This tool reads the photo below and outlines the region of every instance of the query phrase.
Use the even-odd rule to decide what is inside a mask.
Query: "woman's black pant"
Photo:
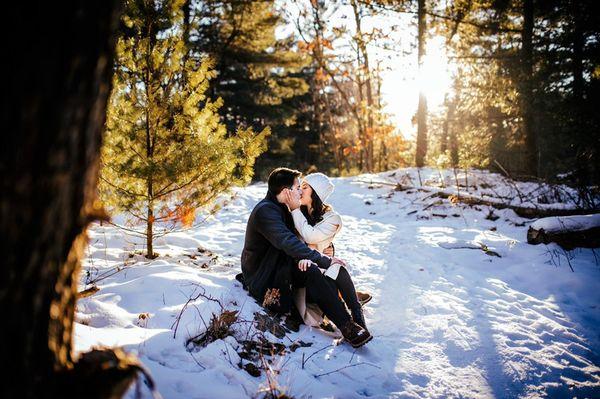
[[[317,266],[313,264],[304,272],[295,267],[292,276],[294,287],[305,287],[307,295],[307,302],[316,303],[324,313],[338,328],[341,328],[351,319],[343,303],[338,296],[338,288],[335,281],[323,275]]]
[[[346,305],[351,312],[354,318],[356,319],[356,315],[361,311],[361,306],[358,300],[354,284],[349,273],[345,267],[340,267],[338,275],[335,281],[337,288],[341,294],[344,301]]]
[[[295,266],[292,278],[295,287],[305,287],[307,294],[307,302],[316,303],[330,320],[340,329],[350,318],[345,306],[351,311],[353,316],[361,311],[361,307],[358,301],[355,287],[350,275],[345,267],[341,267],[336,281],[322,274],[318,267],[313,264],[304,273]],[[341,301],[337,291],[341,294],[344,302]]]

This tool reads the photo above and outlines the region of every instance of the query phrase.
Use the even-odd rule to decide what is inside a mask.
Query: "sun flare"
[[[422,70],[417,72],[417,82],[419,89],[424,91],[430,106],[438,106],[442,104],[445,96],[450,91],[452,79],[449,60],[446,54],[444,43],[444,38],[438,36],[430,40],[427,45],[427,52],[425,56]]]
[[[419,71],[415,53],[409,56],[413,59],[408,63],[403,63],[405,67],[400,67],[400,62],[384,75],[385,88],[382,92],[387,106],[387,111],[392,114],[400,134],[408,138],[414,137],[417,129],[412,120],[417,109],[419,92],[423,91],[427,99],[429,109],[433,111],[443,105],[445,95],[451,91],[453,70],[446,53],[444,43],[444,38],[439,36],[428,39],[427,50],[421,71]]]

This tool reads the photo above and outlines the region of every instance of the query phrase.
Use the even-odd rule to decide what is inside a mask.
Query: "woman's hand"
[[[299,208],[301,204],[300,205],[300,200],[292,191],[288,189],[285,193],[285,202],[290,210],[291,211],[292,211]]]
[[[311,261],[307,259],[303,259],[298,262],[298,266],[299,270],[303,271],[303,272],[307,270],[311,265],[312,263]]]
[[[335,264],[339,264],[347,269],[349,269],[347,262],[339,258],[333,257],[332,256],[331,265],[332,266]]]

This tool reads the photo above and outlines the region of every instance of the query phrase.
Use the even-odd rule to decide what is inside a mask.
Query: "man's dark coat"
[[[315,263],[321,268],[329,268],[332,258],[322,255],[317,251],[311,249],[296,236],[290,212],[284,204],[279,203],[274,195],[268,193],[266,197],[255,206],[248,220],[245,238],[245,242],[241,257],[241,262],[244,284],[251,295],[262,304],[266,291],[271,288],[278,288],[280,295],[279,305],[269,308],[281,312],[287,312],[291,310],[292,298],[292,274],[293,268],[297,267],[297,262],[302,259],[308,259]]]

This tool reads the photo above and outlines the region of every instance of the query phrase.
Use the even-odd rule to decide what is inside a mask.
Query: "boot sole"
[[[365,339],[357,343],[353,343],[349,342],[353,348],[358,348],[362,346],[363,346],[369,342],[374,338],[372,337],[374,336],[370,335]]]

